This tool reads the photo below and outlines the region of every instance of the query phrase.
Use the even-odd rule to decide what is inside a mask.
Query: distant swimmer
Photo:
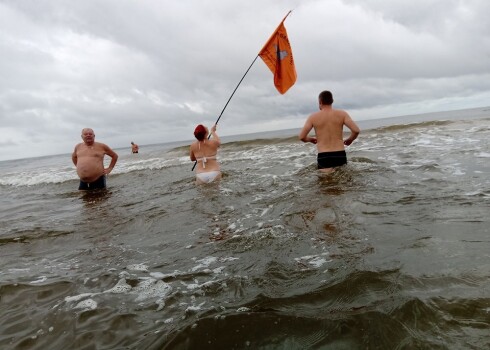
[[[196,184],[210,183],[214,181],[217,181],[221,178],[220,165],[217,159],[217,152],[220,145],[220,140],[216,132],[216,124],[211,129],[211,139],[207,139],[209,134],[208,128],[200,124],[195,129],[194,134],[197,140],[190,145],[190,159],[193,161],[197,161],[196,176]]]
[[[112,171],[117,161],[118,156],[110,147],[103,143],[95,142],[95,135],[93,130],[89,128],[84,128],[81,135],[83,142],[76,145],[72,156],[72,160],[77,169],[77,173],[80,179],[79,190],[86,190],[101,189],[106,187],[106,175]],[[108,168],[104,168],[104,158],[105,154],[112,158]]]
[[[360,132],[359,128],[346,111],[332,108],[333,98],[331,91],[322,91],[318,98],[320,111],[312,114],[308,117],[299,135],[299,139],[304,142],[309,142],[316,144],[318,153],[317,159],[318,165],[318,169],[322,172],[331,173],[338,167],[347,164],[347,159],[344,145],[349,146],[358,136]],[[343,140],[343,125],[350,129],[351,133],[347,139]],[[312,128],[314,128],[316,137],[309,137],[308,135]]]
[[[131,142],[131,150],[132,154],[139,153],[139,146],[133,142]]]

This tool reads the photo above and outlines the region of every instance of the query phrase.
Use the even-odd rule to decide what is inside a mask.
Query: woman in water
[[[221,143],[216,131],[216,124],[211,129],[211,134],[212,138],[208,139],[209,132],[207,128],[200,123],[195,129],[194,134],[197,140],[190,145],[190,159],[193,161],[197,161],[196,176],[196,184],[210,183],[219,180],[221,177],[220,166],[217,160],[217,151]]]

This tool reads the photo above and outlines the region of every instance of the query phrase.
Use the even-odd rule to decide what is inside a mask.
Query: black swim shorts
[[[347,159],[345,150],[340,151],[328,152],[323,152],[319,153],[317,157],[318,169],[331,168],[341,166],[347,164]]]
[[[95,181],[91,183],[80,181],[79,188],[77,189],[82,190],[89,190],[102,189],[106,188],[106,179],[105,175],[103,175],[100,177]]]

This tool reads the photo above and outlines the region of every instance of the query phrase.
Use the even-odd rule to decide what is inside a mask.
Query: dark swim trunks
[[[105,175],[103,175],[100,177],[95,181],[91,183],[87,183],[82,181],[80,181],[79,188],[77,189],[82,190],[89,190],[102,189],[106,188],[106,179]]]
[[[341,166],[347,164],[347,160],[346,153],[343,149],[343,151],[325,152],[323,152],[319,153],[317,157],[318,169],[331,168]]]

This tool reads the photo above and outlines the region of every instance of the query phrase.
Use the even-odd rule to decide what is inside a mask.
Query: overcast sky
[[[334,107],[345,109],[357,120],[488,106],[490,102],[490,0],[249,0],[245,1],[201,0],[9,0],[0,0],[0,160],[66,153],[71,153],[84,127],[93,127],[97,140],[114,148],[129,147],[131,140],[141,145],[193,139],[193,130],[198,123],[213,124],[244,73],[287,12],[294,10],[284,23],[292,46],[298,78],[296,84],[283,96],[273,86],[273,76],[260,58],[254,64],[226,109],[218,126],[218,134],[222,136],[280,129],[301,128],[306,117],[317,109],[317,96],[321,90],[332,90],[335,100]]]

